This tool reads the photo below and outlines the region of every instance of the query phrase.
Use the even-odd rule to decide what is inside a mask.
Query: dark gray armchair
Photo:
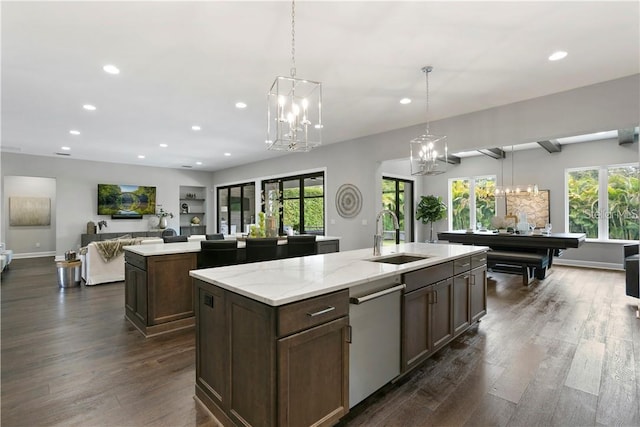
[[[624,255],[624,266],[626,273],[626,294],[633,297],[640,298],[640,287],[639,283],[640,279],[639,266],[639,244],[636,243],[632,244],[623,245]]]

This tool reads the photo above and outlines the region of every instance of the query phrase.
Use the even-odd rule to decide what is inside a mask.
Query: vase
[[[433,236],[433,222],[430,222],[430,237],[428,241],[428,243],[436,243],[437,241],[437,239],[434,239]]]
[[[265,231],[266,237],[276,237],[278,236],[278,232],[277,228],[276,219],[274,216],[268,216],[266,217],[265,226],[266,230]]]
[[[168,225],[167,218],[165,217],[161,217],[159,220],[158,227],[161,229],[166,229]]]

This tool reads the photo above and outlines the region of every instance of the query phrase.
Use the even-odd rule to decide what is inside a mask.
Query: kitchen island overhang
[[[383,247],[380,256],[374,258],[371,248],[304,257],[189,271],[191,277],[212,284],[271,306],[278,306],[363,284],[369,282],[392,277],[405,273],[443,263],[458,258],[486,252],[490,248],[483,246],[471,246],[447,244],[406,243]],[[392,264],[374,261],[396,254],[405,254],[427,258],[403,264]]]

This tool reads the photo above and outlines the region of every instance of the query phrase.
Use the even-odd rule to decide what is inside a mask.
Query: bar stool
[[[314,255],[317,253],[316,248],[316,235],[295,235],[293,236],[287,236],[287,253],[288,257],[297,257],[310,255]]]
[[[237,247],[237,242],[233,240],[205,240],[200,242],[201,250],[198,256],[198,268],[209,268],[230,265],[238,264]]]
[[[246,262],[252,262],[272,260],[277,259],[277,248],[278,238],[248,238],[246,241]]]

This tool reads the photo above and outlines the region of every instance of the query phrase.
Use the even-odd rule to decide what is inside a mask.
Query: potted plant
[[[416,210],[416,219],[421,220],[423,224],[430,223],[430,234],[429,243],[433,243],[436,241],[433,237],[433,222],[446,218],[446,206],[443,202],[441,196],[428,195],[430,196],[422,196]]]

